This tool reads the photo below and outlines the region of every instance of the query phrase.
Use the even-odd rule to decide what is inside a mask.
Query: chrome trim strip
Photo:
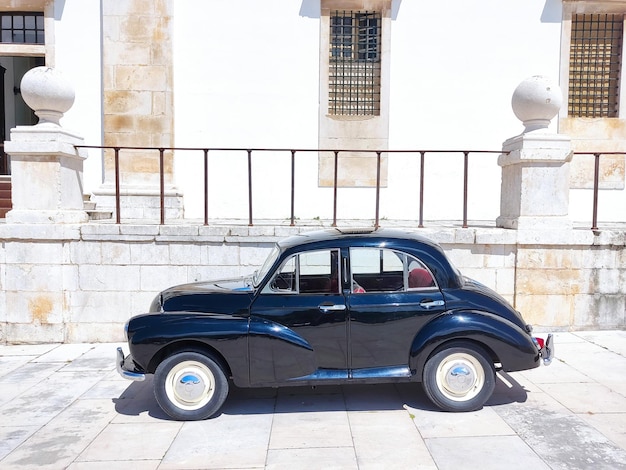
[[[394,367],[386,367],[370,368],[354,369],[351,373],[351,377],[356,379],[373,378],[398,377],[407,378],[412,376],[410,367],[396,366]]]

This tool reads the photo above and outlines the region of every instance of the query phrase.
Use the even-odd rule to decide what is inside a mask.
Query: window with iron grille
[[[380,89],[381,69],[380,54],[381,32],[381,17],[379,12],[373,12],[333,11],[330,20],[329,96],[329,115],[380,115]]]
[[[623,15],[613,14],[575,14],[572,19],[569,73],[569,84],[568,115],[575,117],[617,117],[619,109],[619,95],[623,33]]]
[[[6,43],[29,44],[44,44],[44,18],[43,13],[31,12],[18,12],[6,13],[0,13],[0,43]]]

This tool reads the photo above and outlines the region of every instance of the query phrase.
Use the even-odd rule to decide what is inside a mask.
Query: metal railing
[[[600,168],[600,160],[601,156],[612,155],[626,155],[626,152],[574,152],[574,155],[594,155],[593,192],[592,226],[591,231],[598,231],[598,204],[599,190]]]
[[[424,213],[425,163],[427,154],[463,154],[462,228],[468,228],[468,222],[469,158],[471,154],[500,154],[507,153],[497,150],[400,150],[324,149],[220,148],[186,147],[145,147],[80,145],[75,148],[113,150],[114,155],[115,215],[117,224],[121,224],[120,173],[120,151],[127,150],[158,151],[159,156],[160,214],[160,225],[165,224],[165,151],[194,151],[203,153],[204,216],[203,225],[209,225],[209,152],[245,152],[247,156],[248,226],[254,226],[253,205],[253,186],[252,167],[253,153],[274,152],[290,152],[290,226],[295,226],[296,155],[300,153],[325,153],[333,155],[333,207],[332,226],[337,226],[337,215],[339,180],[338,176],[340,153],[372,153],[376,155],[376,173],[374,219],[375,228],[380,227],[381,167],[382,155],[407,154],[419,155],[419,182],[418,227],[424,227]],[[593,155],[595,159],[593,187],[593,197],[592,230],[598,230],[598,199],[600,160],[601,155],[624,155],[626,152],[575,152],[574,155]]]

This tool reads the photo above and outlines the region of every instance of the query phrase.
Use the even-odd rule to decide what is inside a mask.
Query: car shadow
[[[287,413],[344,411],[385,411],[406,409],[407,407],[424,411],[440,411],[430,401],[419,383],[398,383],[394,384],[359,384],[285,387],[277,388],[240,388],[230,383],[229,395],[218,415],[245,415]],[[172,420],[158,406],[152,390],[152,376],[148,376],[144,382],[132,382],[126,390],[117,398],[113,399],[116,413],[127,416],[140,416],[144,414],[159,420]],[[527,390],[508,373],[498,372],[495,390],[485,406],[496,406],[527,401]]]
[[[506,372],[502,371],[499,371],[496,376],[497,377],[495,390],[490,399],[486,402],[486,406],[493,406],[504,405],[514,403],[523,403],[527,401],[528,397],[528,390],[512,376]]]

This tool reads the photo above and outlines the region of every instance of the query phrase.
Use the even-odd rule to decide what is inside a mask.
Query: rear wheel
[[[479,410],[493,393],[495,386],[495,369],[489,355],[480,347],[474,344],[465,342],[458,342],[444,347],[433,354],[428,360],[424,368],[423,377],[423,386],[426,393],[432,402],[443,410],[457,412]]]
[[[228,380],[220,365],[212,357],[196,352],[181,352],[168,357],[157,367],[154,378],[154,393],[159,406],[171,417],[177,420],[199,420],[209,418],[217,413],[226,399],[228,392]]]

